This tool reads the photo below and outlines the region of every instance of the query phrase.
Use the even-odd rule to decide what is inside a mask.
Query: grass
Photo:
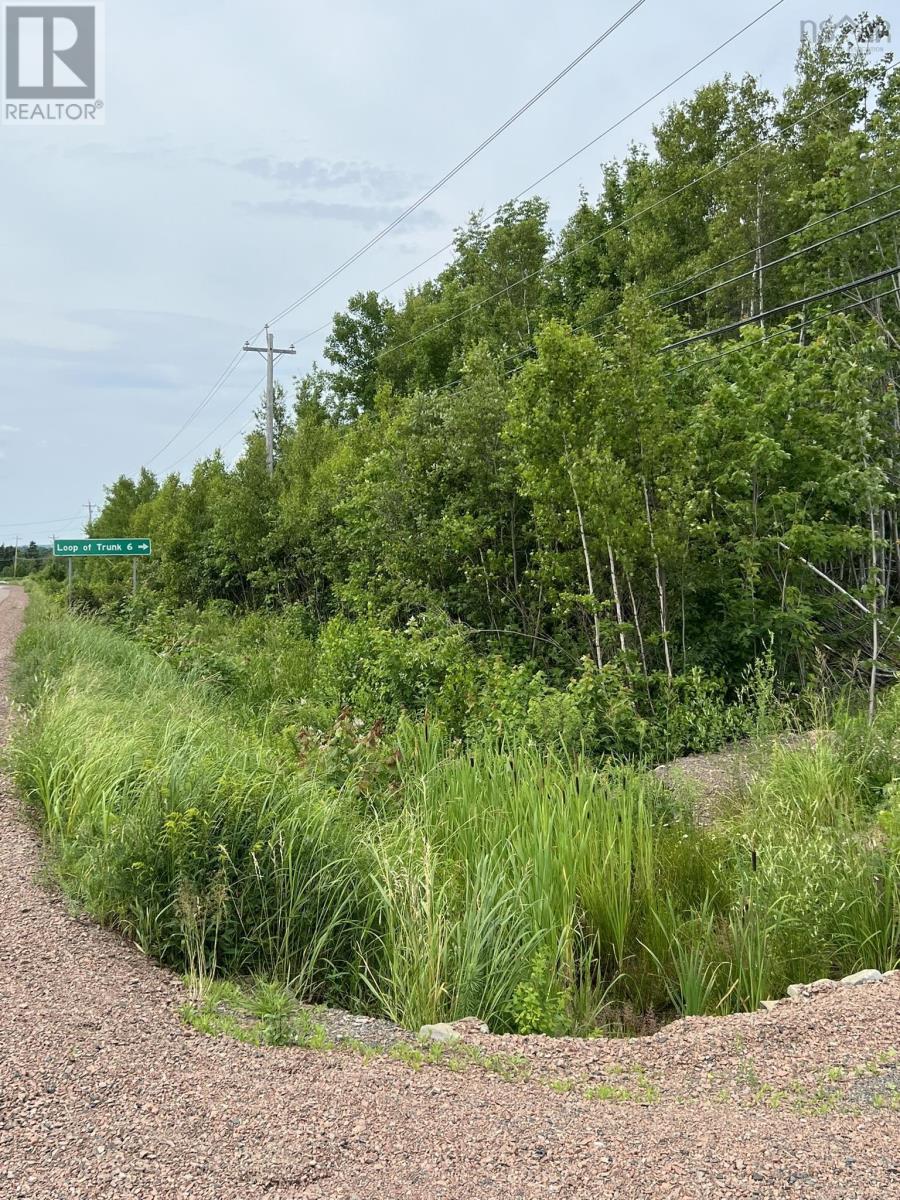
[[[248,989],[229,981],[207,981],[201,992],[195,992],[193,999],[181,1007],[181,1017],[186,1024],[209,1036],[226,1036],[255,1045],[298,1046],[318,1050],[332,1049],[332,1045],[324,1026],[313,1019],[288,989],[271,981],[257,980]],[[190,975],[186,981],[192,989],[196,986],[196,978]]]
[[[890,969],[900,956],[900,817],[893,786],[897,702],[889,697],[873,729],[845,715],[833,737],[802,753],[777,751],[743,807],[711,829],[700,828],[651,774],[633,767],[591,765],[582,755],[550,752],[515,738],[459,745],[433,722],[402,722],[389,739],[344,717],[328,737],[314,737],[266,719],[242,719],[240,706],[204,668],[184,668],[98,623],[62,614],[36,592],[19,650],[18,693],[30,712],[12,750],[19,787],[39,816],[65,890],[99,920],[125,930],[147,952],[188,973],[199,998],[224,979],[254,977],[273,989],[252,1028],[273,1040],[309,1035],[293,1028],[292,1002],[327,1003],[388,1016],[405,1027],[478,1015],[498,1031],[562,1033],[614,1027],[623,1015],[718,1013],[753,1008],[794,981],[845,974],[866,965]],[[217,1012],[199,999],[192,1019],[215,1028]]]

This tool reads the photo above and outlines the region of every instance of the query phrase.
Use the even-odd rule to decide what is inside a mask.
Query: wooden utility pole
[[[266,340],[266,347],[251,346],[247,341],[242,348],[246,352],[256,352],[265,355],[267,364],[266,403],[266,454],[268,475],[272,476],[274,469],[274,364],[277,356],[297,354],[293,342],[289,348],[281,349],[274,347],[274,337],[267,324],[265,328]]]

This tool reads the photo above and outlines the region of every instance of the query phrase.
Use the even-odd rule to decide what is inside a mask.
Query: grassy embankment
[[[634,767],[598,767],[573,755],[548,753],[524,742],[458,745],[433,724],[401,722],[395,735],[379,737],[344,720],[329,739],[308,739],[245,710],[197,673],[183,671],[100,623],[64,616],[37,592],[19,649],[19,693],[31,714],[13,749],[18,786],[39,815],[64,889],[94,916],[125,931],[148,952],[204,981],[216,976],[280,979],[301,997],[384,1014],[406,1025],[478,1014],[498,1029],[581,1031],[655,1012],[722,1012],[754,1007],[792,982],[869,966],[891,968],[900,956],[900,808],[891,788],[900,753],[896,732],[900,692],[887,697],[874,728],[850,718],[812,751],[777,753],[742,808],[707,830],[693,825],[688,805],[666,793],[650,774]]]

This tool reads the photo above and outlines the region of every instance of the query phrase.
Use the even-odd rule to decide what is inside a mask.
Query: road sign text
[[[152,552],[152,544],[149,538],[121,538],[119,539],[54,539],[53,555],[57,557],[85,557],[150,556]]]

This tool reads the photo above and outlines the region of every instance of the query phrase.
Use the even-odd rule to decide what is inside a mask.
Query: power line
[[[818,321],[841,315],[876,301],[896,294],[894,287],[825,313],[817,313],[794,325],[773,330],[749,343],[742,341],[719,353],[693,361],[664,374],[663,378],[669,378],[686,372],[746,349],[753,349],[772,339],[797,333]],[[894,267],[886,271],[851,282],[793,303],[793,307],[814,302],[829,295],[871,282],[900,272],[900,267]],[[458,382],[453,386],[432,390],[431,395],[446,393],[469,394],[473,389]],[[506,383],[526,369],[527,363],[521,364],[503,373],[502,380]],[[249,424],[234,433],[220,449],[230,445],[236,438],[249,432]],[[778,310],[771,311],[749,319],[745,324],[754,323]],[[659,354],[676,348],[681,344],[661,348]],[[711,331],[707,336],[720,331]]]
[[[502,126],[487,139],[431,189],[427,192],[412,206],[394,222],[383,230],[364,247],[333,272],[296,302],[283,311],[274,320],[279,320],[297,307],[327,283],[364,253],[369,248],[386,235],[408,215],[428,199],[432,194],[455,174],[501,133],[549,90],[553,86],[570,71],[631,15],[641,4],[635,4],[615,23],[575,60],[528,102]],[[750,22],[678,76],[663,88],[659,90],[614,124],[605,130],[543,175],[518,194],[515,199],[520,198],[525,192],[535,187],[573,160],[609,133],[656,99],[665,92],[711,58],[722,49],[738,38],[749,29],[763,19],[783,2],[783,0],[778,1],[765,10]],[[508,286],[492,296],[486,298],[462,313],[458,314],[437,325],[431,327],[396,347],[391,347],[382,352],[382,354],[401,349],[424,336],[480,307],[529,279],[545,270],[552,262],[559,261],[571,254],[599,240],[620,226],[613,225],[595,238],[589,239],[568,250],[565,254],[556,256],[537,270]],[[236,361],[241,356],[237,354],[201,403],[187,419],[176,433],[156,455],[148,461],[148,465],[154,461],[173,443],[195,418],[205,405],[211,400],[224,384],[236,367]],[[620,225],[630,222],[668,200],[680,194],[688,188],[694,186],[717,171],[731,164],[759,147],[754,146],[729,160],[712,168],[687,185],[645,209],[633,214],[624,221]],[[787,130],[799,124],[804,120],[823,110],[852,92],[855,89],[848,89],[845,93],[829,101],[780,130],[776,137],[780,137]],[[199,448],[237,409],[238,405],[220,422],[208,433],[195,449]],[[181,456],[172,467],[177,466],[194,451],[192,450]],[[305,335],[299,340],[303,340],[326,328],[327,324],[310,333]],[[403,274],[382,290],[382,293],[405,277]],[[704,271],[689,278],[696,278],[709,271],[718,268],[708,268]],[[444,247],[429,258],[435,257],[449,247]],[[420,268],[416,267],[404,274],[409,274]],[[884,195],[895,189],[885,189]],[[426,259],[420,266],[431,259]],[[770,245],[774,243],[767,243],[763,245]],[[774,242],[782,239],[773,239]],[[728,264],[719,264],[720,267]],[[678,285],[669,285],[670,288]],[[819,220],[829,219],[824,217]],[[776,139],[771,137],[770,141]],[[781,235],[786,237],[791,235]]]
[[[456,175],[573,70],[647,1],[637,0],[634,4],[561,71],[447,173],[395,219],[317,284],[266,324],[273,325],[294,311],[334,279],[390,233]],[[144,464],[148,467],[172,445],[221,388],[236,368],[241,356],[238,352],[200,403],[171,438]],[[264,332],[264,326],[254,337]],[[301,340],[314,335],[306,334]]]
[[[648,294],[648,299],[656,299],[668,292],[685,286],[698,279],[772,247],[790,238],[798,236],[900,190],[900,183],[871,194],[840,209],[824,214],[794,229],[743,251],[727,259],[706,267],[675,283],[666,285]],[[819,241],[783,257],[763,264],[763,270],[783,263],[837,239],[899,214],[900,210],[894,210],[872,220]],[[664,304],[663,309],[675,307],[754,273],[756,269],[752,267],[749,271],[696,293]],[[573,327],[573,332],[584,331],[597,324],[610,320],[616,314],[614,310]],[[329,322],[297,340],[302,341],[330,326]],[[517,353],[516,357],[522,357],[532,352],[530,347]],[[381,354],[385,354],[400,347],[387,347]],[[387,288],[378,293],[384,295]]]
[[[200,449],[231,417],[235,415],[242,406],[249,401],[252,395],[262,387],[265,381],[264,375],[213,428],[207,432],[201,440],[191,449],[184,454],[167,468],[164,474],[168,475],[187,458]]]
[[[748,325],[757,323],[771,316],[775,316],[806,304],[814,303],[848,290],[853,287],[863,286],[900,274],[900,263],[889,268],[819,292],[772,308],[754,316],[740,319],[714,329],[680,339],[661,348],[659,352],[663,353],[688,346],[713,337],[738,330]]]
[[[780,235],[756,246],[743,251],[722,262],[706,267],[675,283],[664,286],[651,294],[656,298],[668,291],[677,290],[708,274],[740,261],[750,255],[759,253],[791,237],[797,236],[833,219],[838,216],[843,215],[865,206],[900,189],[900,183],[872,194],[844,208],[824,214],[792,231]],[[675,303],[684,303],[684,299]]]
[[[637,106],[520,191],[512,200],[517,200],[537,187],[591,148],[687,77],[761,21],[785,1],[779,0],[732,35]],[[455,243],[451,241],[424,261],[397,278],[383,290],[387,290],[440,254],[453,247]],[[503,204],[489,214],[488,219],[499,214]]]
[[[532,191],[542,183],[576,159],[626,122],[703,65],[761,21],[782,4],[785,0],[778,0],[770,6],[675,77],[611,125],[529,184],[513,197],[513,201],[517,200],[527,193]],[[379,294],[383,295],[398,282],[419,269],[434,258],[454,246],[452,241],[431,255],[416,266],[399,276],[380,290]],[[214,395],[224,380],[220,380],[211,392],[168,443],[149,462],[153,461],[162,454],[193,420],[197,414]],[[606,37],[618,26],[614,25],[568,67],[567,71],[572,69]],[[297,341],[302,342],[329,328],[331,322],[329,321],[313,330],[300,336]],[[311,292],[274,318],[271,323],[281,319],[305,301],[313,293]],[[564,71],[547,85],[545,89],[529,102],[529,106],[542,96],[551,87],[563,77]],[[329,282],[344,268],[340,268],[314,289],[315,292]],[[434,190],[441,186],[459,169],[465,165],[465,161],[435,186]],[[373,245],[390,231],[395,225],[381,232],[369,245]],[[407,211],[407,215],[427,199],[432,192],[427,194]],[[477,150],[472,152],[469,161],[490,142],[486,140]],[[634,7],[622,17],[617,24],[621,24],[634,11]],[[524,106],[517,115],[509,120],[506,127],[519,115],[526,110]],[[498,214],[503,206],[501,205],[489,216],[494,216]],[[501,127],[490,140],[499,135],[505,127]],[[404,217],[400,216],[395,224],[400,222]],[[346,263],[355,262],[355,256]],[[184,455],[178,462],[184,461]],[[230,366],[235,366],[234,361]]]
[[[656,299],[668,292],[683,287],[700,278],[774,246],[874,202],[899,190],[899,183],[872,194],[845,207],[822,215],[798,227],[722,261],[704,268],[673,284],[668,284],[648,294],[648,299]],[[763,270],[783,263],[794,257],[798,257],[829,242],[863,229],[882,220],[900,214],[900,209],[819,241],[783,257],[763,264]],[[751,268],[748,272],[704,290],[665,304],[663,308],[675,307],[704,294],[753,273],[756,268]],[[598,324],[607,322],[617,314],[615,309],[573,327],[573,333],[584,331]],[[533,352],[530,346],[516,353],[515,358],[525,357]],[[386,347],[379,356],[389,353],[399,347]],[[328,327],[328,323],[305,337],[308,337]]]
[[[33,527],[70,524],[76,521],[80,523],[82,519],[81,514],[77,514],[67,518],[36,521],[22,521],[0,524],[0,528],[15,529],[20,529],[24,527]]]
[[[388,235],[480,154],[606,40],[644,4],[647,0],[636,0],[627,11],[623,14],[555,76],[415,201],[372,238],[299,298],[270,319],[268,324],[273,325],[293,312],[343,272]]]
[[[222,372],[213,386],[181,426],[157,452],[143,464],[148,467],[157,459],[176,441],[203,409],[218,393],[236,369],[242,357],[241,352],[237,352],[223,372]]]
[[[650,213],[669,201],[676,198],[705,180],[760,149],[768,143],[780,141],[786,131],[813,117],[854,92],[856,88],[850,88],[777,130],[769,139],[763,139],[728,159],[713,166],[681,187],[634,213],[611,225],[599,234],[580,242],[561,253],[553,256],[539,267],[450,317],[438,322],[403,342],[382,351],[377,357],[396,352],[459,320],[543,273],[551,266],[607,237],[613,232]]]
[[[751,343],[740,342],[726,350],[711,356],[691,362],[666,374],[664,378],[683,373],[694,368],[719,359],[743,349],[758,346],[772,338],[796,332],[812,324],[818,319],[839,315],[886,297],[896,295],[895,287],[892,287],[873,296],[865,298],[824,314],[820,313],[804,319],[797,325],[770,331]],[[831,290],[832,294],[852,288],[900,272],[900,267],[894,267],[883,273],[854,281]],[[527,363],[523,363],[507,372],[501,377],[506,382],[526,369]],[[822,293],[796,302],[796,306],[813,302],[829,293]],[[757,315],[744,323],[754,323],[769,313]],[[665,353],[677,346],[665,346],[658,353]],[[458,383],[453,391],[461,391]]]
[[[707,268],[681,281],[681,286],[700,276],[720,269],[750,255],[754,255],[767,247],[795,236],[809,229],[855,210],[899,189],[899,184],[871,195],[844,208],[824,215],[816,220],[758,246],[750,248],[741,254]],[[900,215],[900,209],[849,230],[841,231],[831,237],[802,248],[783,258],[764,264],[763,269],[776,265],[791,258],[798,257],[831,241],[855,232],[890,216]],[[598,324],[610,321],[618,314],[616,308],[597,317],[573,327],[572,333],[583,332]],[[706,292],[700,292],[663,305],[663,309],[675,307]],[[679,284],[666,286],[648,294],[648,299],[656,299]],[[526,357],[533,352],[530,346],[514,355],[518,358]],[[743,275],[725,282],[733,282]],[[753,274],[752,269],[744,274]],[[752,319],[759,320],[758,314]]]
[[[806,318],[794,325],[781,327],[766,333],[752,342],[741,341],[725,350],[713,355],[691,362],[668,373],[665,377],[670,377],[718,360],[745,349],[754,348],[772,339],[797,333],[824,317],[828,318],[844,314],[857,308],[896,294],[892,287],[875,295],[858,300],[824,314],[819,313]]]
[[[572,254],[605,237],[616,229],[626,225],[686,191],[700,182],[744,157],[766,143],[764,142],[752,146],[720,164],[715,165],[687,184],[643,209],[630,215],[617,224],[611,226],[595,237],[581,242],[567,250],[563,254],[557,255],[539,268],[511,284],[460,313],[444,321],[432,326],[397,346],[389,347],[382,351],[377,357],[380,358],[389,353],[403,348],[472,311],[474,311],[490,301],[504,294],[520,284],[535,276],[540,274],[555,262],[560,261]],[[809,111],[789,124],[783,127],[767,141],[776,141],[782,137],[785,132],[799,125],[806,120],[818,114],[852,93],[855,89],[851,88],[832,98],[816,108]],[[761,20],[780,5],[776,4],[767,9],[751,22],[714,50],[707,55],[691,68],[684,72],[677,79],[679,80],[715,54],[720,49],[738,37],[749,28]],[[811,228],[826,220],[832,219],[844,212],[850,211],[864,204],[869,203],[880,196],[888,194],[897,189],[900,185],[895,185],[895,187],[889,188],[868,198],[837,212],[824,216],[793,233],[801,232],[803,228]],[[175,462],[170,470],[179,464],[193,452],[205,443],[238,408],[239,404],[227,414],[225,418],[212,429],[193,450],[189,451]],[[740,255],[714,267],[706,268],[682,282],[688,282],[710,271],[718,269],[744,256]],[[544,179],[583,151],[578,151],[542,177]],[[763,244],[762,248],[794,235],[792,234],[784,234],[768,243]],[[635,112],[650,102],[668,89],[664,88],[646,101]],[[600,134],[588,144],[582,150],[593,144],[605,134]],[[659,290],[663,292],[678,286],[679,285],[675,284]],[[677,80],[667,86],[667,88],[672,86]],[[604,319],[611,315],[606,313]],[[529,350],[522,353],[531,353],[530,348]],[[759,320],[757,315],[753,320]],[[303,337],[313,336],[308,334]],[[752,252],[747,250],[745,254]],[[623,121],[629,119],[625,117]],[[519,193],[520,196],[525,193]]]
[[[884,221],[900,215],[900,208],[884,214],[880,215],[849,229],[838,232],[807,246],[791,252],[781,257],[751,268],[739,274],[676,301],[672,301],[663,306],[663,311],[702,297],[731,284],[796,259],[801,256],[852,234],[860,232]]]
[[[855,287],[861,287],[900,274],[900,264],[886,269],[773,308],[751,317],[677,341],[661,348],[660,354],[759,322],[767,318],[808,304],[812,304]],[[850,304],[827,315],[838,315],[879,299],[895,294],[893,287],[883,293]],[[680,373],[704,362],[713,361],[741,349],[741,345],[669,373],[669,375]],[[768,341],[770,336],[782,336],[794,329],[801,329],[812,323],[815,318],[809,318],[788,330],[778,329],[758,340],[757,344]],[[874,223],[870,221],[852,230],[846,231],[805,248],[797,253],[805,253],[837,237],[855,232]],[[461,391],[460,383],[451,386],[432,390],[433,395]],[[506,382],[522,371],[527,364],[522,364],[504,373],[503,378]],[[525,353],[529,354],[533,352],[530,346]],[[843,210],[830,215],[839,216]],[[888,216],[898,215],[898,211]],[[848,208],[854,208],[859,205],[853,205]],[[579,332],[578,327],[572,332]]]
[[[772,5],[649,97],[520,191],[511,198],[514,202],[533,190],[610,134],[699,68],[761,21],[785,1],[777,0]],[[431,261],[454,247],[456,241],[451,241],[434,252],[413,267],[404,272],[379,290],[378,295],[384,295],[399,282],[417,272]],[[329,328],[331,320],[301,336],[295,340],[302,342]],[[506,201],[488,214],[487,220],[497,216],[507,202]]]
[[[846,312],[885,297],[897,295],[893,287],[874,296],[863,299],[828,313],[816,315],[805,319],[798,325],[771,331],[755,341],[752,346],[759,345],[773,337],[796,331],[809,325],[822,316],[828,317]],[[794,307],[813,302],[830,294],[836,294],[856,286],[863,286],[868,282],[900,273],[900,265],[868,277],[845,284],[826,293],[822,293],[794,302]],[[746,344],[742,342],[726,351],[688,364],[683,367],[668,373],[665,377],[680,373],[745,348]],[[523,363],[505,372],[501,378],[505,383],[524,370],[529,363]],[[433,395],[451,391],[458,392],[467,392],[472,390],[457,383],[452,388],[436,389]],[[778,310],[772,310],[768,314],[764,313],[748,319],[745,324],[754,323]],[[675,348],[678,344],[661,348],[659,354]],[[710,333],[699,336],[708,337]]]

